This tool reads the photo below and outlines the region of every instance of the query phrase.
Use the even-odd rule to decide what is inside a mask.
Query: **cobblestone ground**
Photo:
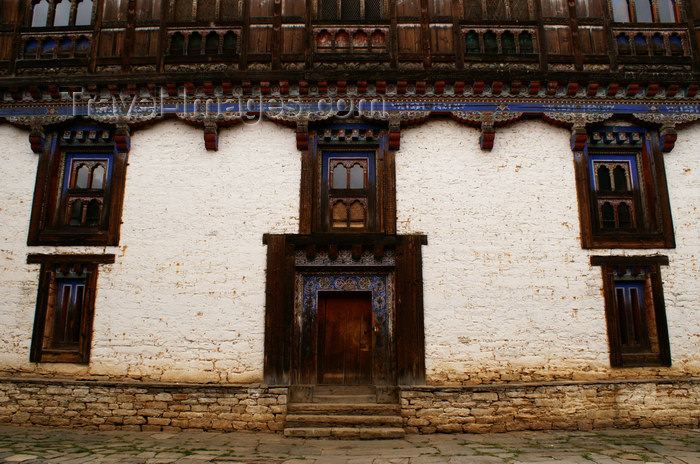
[[[290,439],[273,433],[161,432],[99,432],[46,428],[0,427],[0,463],[39,463],[74,464],[90,463],[142,464],[195,464],[210,463],[233,464],[332,464],[340,463],[365,464],[413,464],[444,463],[448,464],[513,463],[643,463],[700,464],[700,429],[630,430],[608,430],[588,432],[526,432],[474,435],[457,434],[409,435],[405,439],[368,441]]]

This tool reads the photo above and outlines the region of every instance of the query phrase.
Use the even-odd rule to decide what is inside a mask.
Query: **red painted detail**
[[[619,84],[615,83],[612,83],[608,85],[607,96],[611,97],[616,95],[619,88]]]
[[[270,94],[271,89],[270,88],[270,82],[268,81],[263,81],[261,82],[260,83],[260,87],[261,93],[262,95],[266,95]]]
[[[116,147],[118,152],[127,152],[129,149],[129,136],[125,134],[118,134],[114,136],[115,144]]]
[[[588,133],[584,130],[574,132],[571,138],[571,142],[572,150],[579,151],[583,150],[586,144],[588,137]]]
[[[365,93],[367,90],[367,81],[358,81],[357,85],[357,89],[359,93]]]
[[[337,81],[337,92],[340,93],[346,93],[347,91],[347,81],[341,80],[343,81]]]
[[[297,149],[302,151],[308,149],[308,133],[306,132],[297,132],[296,135]]]
[[[427,85],[426,81],[422,80],[416,82],[416,94],[425,94],[426,89]]]
[[[461,81],[457,81],[456,83],[455,81],[455,86],[454,90],[455,94],[463,94],[464,92],[465,86],[465,82]]]
[[[225,81],[223,82],[222,83],[222,89],[224,93],[224,94],[228,94],[232,93],[232,85],[230,81]]]
[[[177,85],[174,83],[167,83],[166,86],[167,91],[168,95],[172,97],[177,95]]]
[[[695,97],[697,95],[699,86],[696,84],[690,84],[686,93],[686,97],[691,98]]]
[[[38,135],[31,135],[30,133],[29,139],[32,151],[35,153],[39,154],[43,152],[44,139],[42,136]]]
[[[547,95],[555,95],[557,91],[558,87],[558,82],[554,81],[550,81],[547,85],[547,89],[546,91]]]
[[[570,96],[574,96],[576,95],[578,91],[579,85],[578,83],[572,82],[567,85],[567,95]]]
[[[184,85],[185,91],[189,94],[194,94],[195,88],[194,83],[192,82],[186,82]]]
[[[529,90],[529,94],[532,95],[536,95],[539,93],[540,87],[540,81],[532,81],[530,84]]]
[[[482,134],[480,138],[480,145],[481,149],[486,150],[490,150],[493,148],[495,137],[495,132],[489,131],[483,131],[482,129]]]
[[[499,81],[495,81],[492,85],[492,94],[495,95],[500,95],[503,89],[503,82]]]
[[[299,84],[299,93],[302,95],[307,95],[309,90],[309,86],[308,81],[300,81]]]
[[[629,97],[633,97],[638,93],[639,89],[639,84],[635,83],[631,84],[627,87],[627,96]]]
[[[435,94],[442,94],[444,93],[445,85],[445,81],[437,81],[436,83],[435,81],[435,86],[434,90]]]
[[[389,148],[392,150],[398,150],[400,146],[400,132],[390,132],[389,135]]]
[[[598,83],[590,83],[589,82],[587,95],[590,97],[592,97],[596,95],[598,91],[599,85]]]
[[[483,92],[484,88],[484,82],[482,81],[475,81],[473,87],[473,93],[476,94],[480,94]]]
[[[244,81],[241,83],[242,89],[242,93],[246,95],[251,95],[252,93],[252,85],[250,81]]]
[[[661,131],[661,135],[660,139],[662,147],[661,146],[662,152],[666,153],[670,152],[674,148],[677,137],[677,132],[673,129],[665,129]]]
[[[376,84],[376,91],[379,93],[385,93],[386,91],[386,81],[377,81]]]
[[[397,93],[400,94],[404,94],[406,93],[407,85],[407,81],[405,80],[400,80],[398,81],[397,82]]]
[[[658,92],[660,87],[659,84],[650,84],[647,89],[646,97],[654,97]]]
[[[286,95],[289,94],[289,82],[287,81],[280,81],[280,92],[282,95]]]
[[[674,96],[678,93],[679,87],[677,84],[671,84],[667,89],[667,95],[668,97],[672,97]]]
[[[214,91],[214,87],[212,82],[204,82],[203,84],[203,88],[205,93],[213,93]]]
[[[510,92],[512,95],[516,95],[520,93],[522,88],[522,82],[518,81],[513,81],[510,86]]]
[[[218,151],[218,135],[215,130],[211,132],[207,131],[206,130],[204,134],[205,148],[210,151]]]
[[[48,90],[52,98],[55,99],[59,98],[60,96],[57,85],[49,85]]]
[[[38,87],[36,86],[29,86],[28,88],[29,92],[33,99],[40,99],[41,97],[41,93]]]

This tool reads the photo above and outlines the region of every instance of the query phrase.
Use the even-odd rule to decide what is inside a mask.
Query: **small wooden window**
[[[329,209],[331,213],[331,227],[335,229],[341,228],[350,229],[360,229],[366,227],[368,186],[368,172],[369,160],[365,158],[354,159],[350,158],[329,158]]]
[[[662,158],[658,144],[658,136],[642,128],[626,127],[601,127],[591,129],[587,150],[577,153],[577,187],[583,244],[584,248],[630,248],[675,247],[670,207]]]
[[[90,354],[98,264],[114,263],[114,255],[48,255],[30,254],[27,261],[31,264],[41,264],[37,302],[30,355],[30,361],[36,362],[88,363]]]
[[[662,284],[659,267],[668,264],[668,256],[632,257],[608,256],[591,256],[591,265],[601,265],[603,273],[603,286],[611,365],[615,367],[656,366],[671,366],[671,360]]]
[[[340,19],[353,21],[370,20],[376,20],[384,18],[385,14],[382,7],[382,0],[320,0],[318,4],[319,8],[317,16],[322,20],[336,20]]]
[[[610,0],[610,6],[614,22],[627,22],[645,23],[658,22],[671,23],[679,21],[679,12],[677,2],[673,0]]]

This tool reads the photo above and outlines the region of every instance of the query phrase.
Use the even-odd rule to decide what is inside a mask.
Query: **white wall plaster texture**
[[[426,356],[429,383],[599,378],[699,374],[697,349],[700,323],[700,298],[697,280],[698,268],[700,184],[698,180],[699,160],[691,151],[700,141],[700,126],[682,130],[673,154],[665,155],[678,249],[672,250],[582,250],[572,153],[569,144],[570,131],[537,121],[523,121],[497,130],[493,151],[482,151],[478,145],[478,131],[450,121],[433,121],[402,133],[401,151],[397,154],[397,193],[398,233],[427,233],[429,246],[423,247]],[[672,368],[610,369],[600,267],[589,266],[591,254],[644,255],[657,253],[668,254],[672,265],[662,268],[673,360]]]
[[[700,160],[693,151],[700,142],[700,125],[682,129],[673,153],[664,155],[677,243],[676,250],[581,250],[578,214],[569,131],[537,121],[525,121],[498,129],[493,151],[479,150],[477,130],[449,121],[433,121],[402,132],[402,147],[397,156],[398,233],[427,233],[430,244],[423,248],[426,343],[429,381],[450,383],[567,378],[647,377],[657,375],[697,375],[700,371],[697,348],[700,338],[700,286],[697,282],[700,241]],[[262,380],[264,336],[265,250],[262,233],[297,233],[298,226],[300,162],[293,132],[268,122],[221,130],[219,152],[206,152],[200,130],[178,122],[164,122],[133,134],[128,170],[120,247],[26,247],[26,241],[38,158],[29,148],[26,132],[1,124],[0,130],[0,266],[0,370],[33,374],[126,376],[169,381],[245,382]],[[647,255],[657,253],[669,255],[671,264],[662,268],[673,364],[672,368],[610,369],[600,268],[589,266],[591,254]],[[88,366],[28,363],[39,266],[26,264],[27,253],[116,253],[116,264],[100,266],[91,362]]]
[[[2,154],[4,176],[13,180],[0,183],[3,215],[18,221],[2,220],[6,237],[2,254],[3,276],[16,275],[15,279],[1,282],[4,305],[2,317],[11,322],[0,347],[0,362],[4,368],[26,371],[38,370],[49,373],[139,377],[166,381],[235,382],[261,381],[263,360],[266,247],[262,243],[262,233],[293,233],[298,231],[300,161],[293,132],[267,122],[221,130],[219,152],[206,152],[200,130],[178,122],[165,122],[132,135],[119,248],[70,248],[77,252],[116,253],[116,264],[100,266],[90,366],[47,364],[34,365],[28,362],[39,265],[26,266],[26,253],[65,251],[64,247],[25,247],[37,159],[30,151],[26,134],[3,125],[0,137],[11,150]]]

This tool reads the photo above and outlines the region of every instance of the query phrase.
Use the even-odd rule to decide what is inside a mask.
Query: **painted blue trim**
[[[609,161],[613,162],[622,161],[629,161],[631,165],[632,189],[639,189],[638,172],[637,159],[636,155],[610,154],[589,154],[588,157],[590,175],[589,177],[592,191],[596,191],[595,184],[595,178],[594,161]]]
[[[576,102],[576,98],[561,97],[562,102],[550,101],[517,102],[499,101],[496,97],[486,101],[473,100],[468,97],[454,97],[454,101],[430,101],[430,96],[413,99],[400,99],[389,96],[382,98],[375,96],[373,104],[370,97],[356,99],[354,103],[357,109],[367,114],[381,110],[390,113],[410,111],[452,112],[457,111],[480,112],[517,112],[539,114],[547,112],[560,113],[603,113],[626,114],[638,113],[657,114],[681,114],[700,115],[700,104],[684,103],[637,103],[628,101],[599,103],[587,101]],[[205,100],[195,103],[193,98],[183,101],[178,98],[144,98],[132,104],[132,100],[95,102],[89,105],[82,100],[77,104],[35,105],[21,103],[16,106],[0,106],[0,117],[47,116],[64,116],[71,117],[100,115],[105,116],[127,115],[152,117],[157,118],[169,114],[185,113],[194,114],[205,114]],[[262,110],[272,115],[281,114],[280,98],[265,100],[222,97],[218,103],[215,98],[210,106],[210,112],[235,116]],[[289,98],[285,100],[285,114],[292,116],[305,112],[338,113],[342,115],[345,109],[335,99],[319,97],[312,99]]]

